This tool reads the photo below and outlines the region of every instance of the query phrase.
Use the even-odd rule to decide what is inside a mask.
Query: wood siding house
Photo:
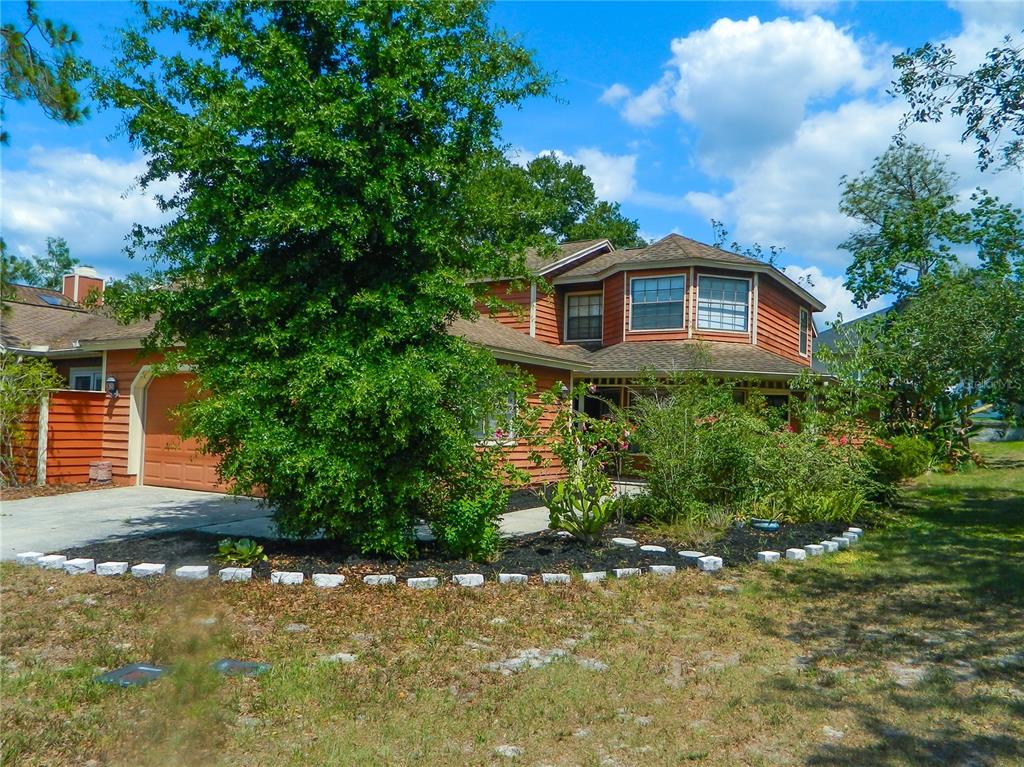
[[[812,365],[813,314],[825,306],[775,266],[672,234],[645,248],[617,250],[605,239],[562,244],[550,259],[527,253],[526,263],[537,283],[518,287],[498,278],[485,287],[509,306],[491,312],[482,306],[479,320],[454,322],[449,331],[488,349],[501,363],[517,366],[534,376],[537,393],[584,380],[599,387],[600,396],[626,403],[631,385],[642,373],[660,376],[700,368],[780,398],[788,394],[790,381]],[[152,330],[151,322],[121,326],[101,310],[83,309],[84,292],[102,291],[102,282],[91,269],[79,268],[65,278],[63,292],[16,286],[0,325],[0,348],[6,351],[50,358],[67,381],[68,389],[54,394],[28,425],[32,443],[24,452],[25,470],[42,483],[86,481],[90,462],[109,461],[114,482],[221,491],[215,460],[178,436],[172,410],[188,397],[188,372],[155,379],[152,368],[160,359],[139,356],[143,340]],[[537,467],[528,457],[533,447],[512,440],[505,448],[508,460],[529,473],[534,483],[545,483],[560,476],[554,460]],[[573,406],[590,411],[596,403],[583,400]],[[541,423],[555,417],[550,405]]]

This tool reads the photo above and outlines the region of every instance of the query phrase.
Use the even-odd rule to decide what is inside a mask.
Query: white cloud
[[[802,121],[789,141],[764,149],[749,164],[726,173],[733,188],[722,194],[701,193],[686,195],[692,211],[726,221],[739,242],[783,245],[795,258],[820,264],[828,271],[841,272],[849,261],[849,254],[837,248],[856,225],[839,212],[840,176],[861,173],[889,146],[905,105],[886,96],[880,87],[876,92],[815,113]],[[956,192],[965,203],[976,186],[983,186],[1006,202],[1023,205],[1021,175],[1013,171],[982,173],[977,170],[973,142],[961,143],[962,120],[947,117],[942,123],[912,126],[907,135],[947,157],[948,167],[959,176]],[[965,65],[981,60],[986,50],[997,44],[1007,28],[969,23],[959,36],[946,42],[963,56]],[[882,78],[885,83],[892,79],[891,73]]]
[[[782,270],[789,276],[803,285],[812,294],[826,305],[826,310],[814,316],[819,331],[825,330],[829,324],[841,315],[844,322],[882,308],[888,304],[884,298],[870,302],[866,308],[862,309],[855,306],[852,295],[843,285],[845,277],[827,275],[817,266],[806,267],[788,266]]]
[[[520,146],[511,150],[507,155],[511,161],[520,165],[524,165],[536,157],[549,154],[554,156],[561,162],[569,161],[584,166],[588,176],[592,179],[597,195],[600,199],[618,202],[630,198],[636,189],[636,172],[637,154],[618,155],[607,153],[593,147],[586,147],[578,149],[572,154],[559,149],[546,149],[533,153]]]
[[[23,168],[13,170],[6,167],[0,179],[0,189],[4,202],[0,223],[9,246],[22,255],[44,253],[46,237],[65,237],[74,256],[97,267],[102,273],[123,271],[117,264],[124,261],[119,251],[134,222],[153,226],[166,219],[157,207],[151,192],[144,194],[134,186],[137,178],[145,169],[145,161],[139,157],[129,160],[106,158],[70,149],[46,149],[36,146],[28,151]],[[172,191],[168,185],[160,191]]]
[[[745,20],[720,19],[708,28],[671,41],[671,59],[662,77],[636,96],[625,86],[617,83],[606,90],[600,100],[618,107],[625,120],[638,125],[649,125],[671,111],[700,132],[697,157],[708,171],[723,172],[742,167],[763,152],[792,138],[812,105],[846,92],[862,93],[878,84],[884,72],[882,51],[854,38],[850,33],[817,16],[801,20],[782,18],[764,22],[753,16]]]

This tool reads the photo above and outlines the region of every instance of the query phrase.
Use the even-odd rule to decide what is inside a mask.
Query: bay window
[[[632,279],[630,286],[630,330],[661,330],[680,329],[684,327],[684,310],[685,276],[672,276]]]
[[[697,327],[702,330],[739,332],[746,332],[748,328],[749,300],[750,282],[744,279],[704,276],[700,276],[698,280]]]

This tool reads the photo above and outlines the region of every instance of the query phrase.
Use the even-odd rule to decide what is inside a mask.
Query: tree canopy
[[[88,115],[88,108],[83,105],[78,85],[85,75],[84,61],[74,52],[80,38],[68,25],[40,16],[36,0],[25,0],[25,17],[18,22],[7,20],[0,28],[2,47],[0,54],[0,78],[3,99],[19,102],[29,100],[36,102],[49,118],[68,124],[78,123]],[[0,131],[0,143],[7,144],[10,138],[7,129]]]
[[[46,255],[26,257],[21,257],[8,253],[6,247],[3,248],[3,284],[16,283],[58,290],[62,288],[64,275],[76,266],[81,264],[79,259],[71,255],[69,246],[63,237],[47,237]]]
[[[893,56],[893,63],[900,76],[893,83],[892,93],[907,98],[909,107],[900,124],[899,138],[912,122],[940,122],[948,111],[966,122],[960,140],[975,142],[978,165],[983,170],[997,162],[1004,168],[1021,167],[1024,162],[1024,48],[1008,34],[1002,44],[989,50],[983,63],[972,70],[959,69],[957,53],[944,44],[927,43],[919,48]]]
[[[494,474],[476,449],[473,431],[494,404],[502,378],[493,357],[445,331],[454,317],[474,317],[473,277],[526,275],[522,252],[537,239],[520,225],[536,211],[507,205],[501,189],[480,193],[494,169],[506,163],[497,145],[500,109],[546,92],[548,80],[523,46],[487,21],[487,7],[477,2],[275,3],[225,1],[142,7],[142,25],[123,31],[119,58],[97,85],[101,103],[124,110],[127,134],[149,159],[141,185],[175,179],[179,188],[159,202],[172,218],[163,226],[136,229],[130,252],[152,258],[148,281],[174,289],[119,291],[121,316],[158,315],[152,347],[164,349],[183,342],[168,364],[188,363],[196,373],[198,395],[183,411],[186,433],[202,437],[237,491],[262,491],[286,533],[344,536],[366,551],[409,554],[415,518],[427,515],[450,531],[452,515],[474,513],[492,527],[498,508]],[[165,41],[173,35],[188,42],[178,50]]]

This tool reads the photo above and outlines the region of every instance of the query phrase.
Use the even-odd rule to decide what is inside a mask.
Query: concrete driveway
[[[0,560],[13,559],[17,553],[27,551],[49,552],[132,536],[183,530],[194,530],[224,536],[274,538],[278,533],[267,508],[260,508],[257,500],[212,493],[144,486],[137,486],[83,492],[2,502],[0,506]],[[503,535],[519,535],[545,530],[548,525],[547,508],[536,508],[507,513],[500,520]]]
[[[24,551],[54,551],[127,536],[190,529],[225,535],[270,537],[276,534],[268,509],[260,509],[256,500],[211,493],[143,486],[137,486],[72,493],[2,502],[0,506],[0,559],[13,559],[16,553]]]

